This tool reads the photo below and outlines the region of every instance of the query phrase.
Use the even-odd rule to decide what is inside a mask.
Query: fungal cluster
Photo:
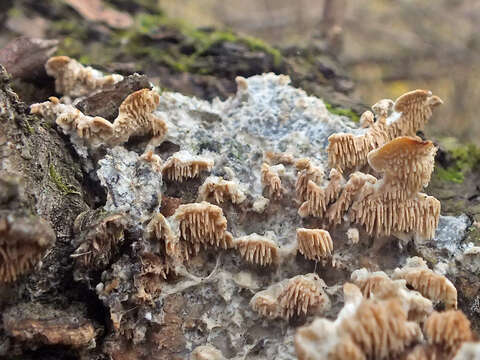
[[[436,150],[432,142],[416,138],[416,131],[422,129],[441,100],[427,91],[418,90],[405,94],[395,101],[382,100],[362,116],[360,126],[341,116],[330,114],[323,101],[289,85],[288,76],[269,74],[237,79],[238,92],[226,100],[203,101],[176,93],[142,89],[125,97],[113,121],[78,109],[77,104],[122,78],[116,75],[105,75],[64,56],[48,60],[46,71],[56,79],[56,91],[64,96],[31,106],[31,111],[55,123],[71,140],[91,181],[104,189],[106,200],[99,208],[80,214],[75,223],[75,280],[86,284],[103,304],[109,316],[109,327],[95,350],[115,359],[183,358],[198,359],[384,359],[399,355],[409,359],[459,356],[463,352],[478,351],[467,319],[457,308],[457,291],[446,275],[430,269],[426,261],[418,257],[408,258],[408,248],[390,251],[413,240],[413,248],[434,240],[440,217],[440,201],[421,192],[431,178]],[[10,263],[12,250],[0,250]],[[0,227],[0,246],[7,243]]]

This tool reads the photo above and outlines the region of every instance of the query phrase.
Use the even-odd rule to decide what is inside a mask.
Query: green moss
[[[262,51],[263,52],[272,55],[274,62],[274,66],[279,66],[284,60],[282,55],[279,50],[272,47],[263,41],[257,38],[247,36],[239,39],[244,43],[252,50]]]
[[[353,122],[358,123],[360,118],[358,114],[351,109],[348,109],[335,106],[324,101],[325,105],[327,109],[330,113],[342,116],[345,116],[351,119]]]
[[[67,184],[65,182],[55,168],[54,164],[50,164],[49,169],[49,175],[51,180],[64,195],[72,194],[81,195],[80,193],[73,185]]]
[[[435,173],[440,179],[456,183],[463,183],[466,174],[480,165],[480,148],[479,148],[473,144],[465,144],[467,145],[460,144],[453,138],[446,138],[441,140],[441,144],[448,152],[451,158],[451,165],[446,168],[439,166],[435,169]]]
[[[126,44],[127,52],[139,56],[145,56],[156,62],[161,63],[181,72],[186,72],[209,73],[209,69],[205,69],[205,66],[198,66],[199,59],[204,54],[214,45],[223,42],[240,43],[255,51],[261,51],[272,56],[274,65],[278,66],[283,60],[281,53],[260,40],[252,37],[238,36],[229,30],[216,30],[212,31],[199,29],[193,27],[179,20],[173,20],[159,14],[138,14],[135,18],[135,26],[131,29],[117,32],[116,37],[118,44]],[[179,32],[176,35],[181,43],[180,46],[167,46],[159,49],[153,39],[156,33],[170,29]],[[183,54],[180,49],[190,49]]]

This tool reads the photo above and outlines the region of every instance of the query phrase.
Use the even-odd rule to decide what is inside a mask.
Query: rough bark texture
[[[27,103],[42,101],[53,93],[53,80],[40,77],[26,83],[15,79],[13,85],[23,100],[12,90],[8,73],[1,67],[0,74],[0,210],[2,215],[39,217],[48,222],[56,233],[56,243],[45,255],[35,270],[12,284],[0,285],[0,313],[7,314],[0,324],[0,358],[45,359],[106,359],[104,352],[115,355],[116,359],[142,358],[141,347],[127,348],[112,335],[112,323],[109,312],[92,287],[100,281],[101,271],[97,271],[80,281],[74,281],[74,262],[71,257],[80,239],[72,234],[75,219],[80,213],[94,209],[105,200],[105,192],[82,171],[81,164],[68,139],[59,133],[54,124],[29,114]],[[248,76],[271,71],[290,75],[294,85],[335,105],[332,110],[354,118],[365,108],[350,96],[353,85],[334,57],[317,48],[288,48],[280,52],[265,45],[211,29],[194,31],[166,22],[159,14],[154,24],[126,31],[127,35],[97,23],[88,24],[79,20],[78,15],[62,1],[19,0],[0,10],[0,18],[5,17],[9,7],[21,9],[23,17],[41,16],[49,22],[45,36],[61,39],[59,54],[82,58],[85,63],[98,64],[108,71],[118,71],[128,75],[141,70],[152,80],[165,88],[206,99],[226,97],[235,91],[235,75]],[[164,324],[150,330],[146,337],[158,358],[171,359],[172,353],[184,348],[182,327],[194,329],[206,309],[198,309],[196,313],[180,313],[186,298],[179,294],[167,296],[164,305]],[[438,176],[429,192],[438,196],[447,214],[467,213],[471,220],[480,221],[478,174],[475,165],[465,171],[465,181],[460,184],[453,184]],[[110,89],[88,98],[78,105],[87,113],[111,119],[115,118],[118,105],[129,92],[149,85],[146,77],[135,75]],[[459,291],[459,305],[472,321],[477,332],[480,326],[480,305],[479,286],[472,269],[458,264],[458,274],[454,282]],[[34,322],[40,323],[52,335],[47,339],[56,339],[58,332],[67,340],[72,331],[86,339],[78,349],[75,341],[46,341],[40,330],[28,340],[14,326],[17,309],[26,330]],[[142,12],[154,12],[153,2],[111,0],[112,4],[136,17]],[[131,263],[132,250],[128,247],[132,242],[127,233],[119,253],[110,263]],[[441,256],[452,257],[441,249],[421,248],[417,251],[433,265]],[[181,201],[172,193],[175,198],[163,197],[162,208],[165,214],[171,214]],[[455,160],[447,150],[439,152],[441,167],[448,168],[455,165]],[[480,245],[480,230],[472,226],[465,240]],[[252,334],[253,352],[258,350],[261,357],[262,343]],[[96,346],[87,345],[92,328],[96,333]],[[70,34],[67,30],[69,21],[76,24],[78,33]],[[162,144],[162,151],[168,153],[175,144]],[[133,308],[126,316],[134,319],[137,314]],[[125,35],[130,40],[126,46],[119,40]],[[51,320],[61,316],[63,321]]]

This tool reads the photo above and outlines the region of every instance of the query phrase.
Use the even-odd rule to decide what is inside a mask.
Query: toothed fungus
[[[360,238],[359,232],[357,228],[349,228],[347,231],[347,237],[351,244],[356,244],[359,242]]]
[[[234,240],[234,247],[239,251],[242,258],[251,263],[266,266],[277,262],[279,257],[279,248],[275,241],[267,236],[262,236],[255,233],[238,238]]]
[[[361,168],[367,164],[367,154],[371,151],[400,136],[415,136],[417,131],[422,130],[424,126],[431,116],[433,108],[442,103],[441,99],[436,96],[432,96],[431,92],[423,90],[414,90],[399,97],[393,105],[394,113],[388,116],[391,109],[392,104],[391,100],[382,100],[372,107],[377,116],[377,121],[372,124],[370,113],[366,113],[361,117],[365,119],[363,123],[369,126],[363,134],[357,135],[350,133],[337,133],[330,136],[327,150],[329,159],[329,163],[332,168],[346,169]]]
[[[152,247],[154,251],[165,256],[173,258],[178,258],[180,254],[179,253],[179,249],[178,238],[171,228],[171,227],[167,219],[160,213],[153,216],[151,220],[146,227],[144,233],[144,237],[152,243],[153,241]]]
[[[468,342],[473,340],[473,334],[470,328],[470,322],[467,318],[461,311],[453,310],[442,312],[433,312],[424,325],[424,330],[429,344],[438,345],[452,356],[459,350],[463,343]]]
[[[153,90],[143,89],[130,94],[122,103],[119,108],[119,113],[113,124],[104,118],[85,115],[73,106],[60,103],[57,98],[52,97],[46,102],[31,105],[31,113],[42,115],[48,119],[55,119],[58,126],[62,129],[65,134],[74,134],[93,147],[97,147],[103,144],[110,146],[115,146],[127,142],[131,136],[136,136],[153,135],[147,146],[147,151],[160,144],[163,140],[167,131],[167,127],[165,121],[152,113],[156,108],[159,102],[159,95]]]
[[[429,269],[424,260],[418,257],[408,258],[406,265],[402,268],[395,269],[392,278],[395,279],[402,279],[406,280],[407,284],[422,294],[422,295],[435,302],[444,302],[446,309],[457,309],[457,291],[453,284],[445,276],[440,275]]]
[[[180,245],[186,261],[191,256],[195,256],[200,250],[201,246],[205,247],[209,245],[214,247],[226,249],[233,247],[233,239],[231,234],[227,230],[227,221],[221,208],[215,205],[205,202],[195,203],[180,205],[172,216],[173,220],[177,222],[180,234]]]
[[[385,300],[391,298],[400,300],[404,306],[408,308],[408,318],[410,321],[423,322],[433,310],[433,304],[429,299],[425,298],[419,293],[408,289],[405,280],[391,280],[388,275],[381,271],[371,273],[367,269],[363,268],[355,271],[351,274],[351,281],[359,287],[362,293],[365,298],[372,298],[378,300]]]
[[[24,217],[0,214],[0,283],[6,283],[16,281],[18,277],[30,271],[40,260],[54,243],[56,238],[55,233],[49,223],[40,218],[34,216]]]
[[[299,185],[300,191],[296,194],[303,194],[304,201],[299,208],[298,212],[301,217],[313,216],[323,218],[327,208],[331,202],[337,199],[345,185],[345,180],[341,174],[335,169],[331,169],[328,184],[324,187],[319,186],[313,180],[308,180],[305,192]],[[300,180],[303,183],[301,179],[302,175],[296,180],[298,185]]]
[[[127,224],[127,220],[124,214],[113,214],[109,213],[103,214],[99,211],[86,211],[78,216],[74,223],[74,231],[77,235],[77,243],[80,244],[72,255],[77,265],[83,267],[91,269],[99,269],[109,264],[110,260],[114,257],[120,244],[124,239],[124,230]]]
[[[264,155],[265,162],[270,165],[275,165],[279,164],[288,165],[292,165],[296,162],[292,154],[288,153],[276,152],[267,151]]]
[[[324,171],[322,167],[312,165],[310,159],[301,159],[296,162],[296,167],[298,171],[295,187],[297,198],[300,201],[305,201],[308,190],[308,184],[310,180],[318,186],[322,180],[324,175]]]
[[[421,330],[416,323],[407,321],[407,311],[398,299],[379,300],[381,301],[363,299],[360,290],[354,285],[348,283],[344,285],[345,305],[334,322],[324,319],[317,319],[310,325],[299,328],[295,337],[295,347],[299,360],[310,360],[322,358],[335,359],[343,359],[347,354],[354,359],[366,359],[370,358],[385,359],[401,353],[403,350],[421,339]]]
[[[188,151],[181,151],[175,153],[167,159],[163,166],[162,171],[163,176],[172,181],[182,182],[187,179],[197,177],[202,171],[211,171],[215,162],[212,159],[202,156],[191,155]]]
[[[56,56],[49,59],[46,64],[45,67],[47,74],[55,78],[55,86],[56,92],[68,96],[74,97],[74,98],[86,95],[94,91],[116,83],[122,80],[123,76],[115,74],[104,76],[99,71],[89,67],[84,66],[75,60],[65,56]]]
[[[168,221],[163,215],[159,213],[153,216],[144,231],[144,238],[147,242],[144,246],[140,254],[141,268],[140,274],[137,278],[140,298],[150,301],[155,294],[159,291],[159,280],[166,279],[168,274],[174,271],[175,265],[183,261],[185,254],[182,254],[182,250],[180,246],[178,237],[172,230]]]
[[[296,230],[298,247],[299,252],[303,255],[308,259],[318,261],[327,257],[331,256],[333,249],[333,243],[330,235],[328,231],[320,229],[312,229],[300,228]]]
[[[250,302],[250,307],[261,315],[271,318],[281,317],[287,320],[295,316],[306,315],[313,312],[319,313],[324,311],[331,305],[327,295],[323,290],[326,286],[322,279],[319,278],[317,274],[312,273],[310,274],[296,276],[290,279],[286,279],[279,283],[273,284],[265,290],[256,293]]]
[[[437,199],[419,192],[423,187],[427,185],[432,171],[436,149],[430,141],[423,141],[407,137],[400,137],[371,152],[368,157],[371,165],[374,169],[385,174],[383,178],[376,182],[367,182],[351,206],[349,213],[349,217],[352,222],[362,225],[370,235],[379,236],[383,235],[414,234],[417,239],[433,239],[439,218],[440,212],[440,203]]]
[[[275,165],[271,166],[266,163],[263,163],[261,169],[261,180],[263,187],[267,190],[270,197],[278,199],[282,197],[284,190],[281,183],[280,174],[284,172],[284,166],[280,164],[281,165]]]
[[[198,200],[201,201],[208,200],[209,198],[213,198],[217,204],[223,203],[224,199],[230,199],[232,203],[239,204],[245,201],[246,197],[245,193],[240,189],[238,182],[234,181],[227,181],[220,177],[216,176],[209,176],[205,181],[200,187],[198,191]]]

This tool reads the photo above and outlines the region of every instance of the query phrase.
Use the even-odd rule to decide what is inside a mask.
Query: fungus
[[[313,311],[318,312],[326,310],[330,303],[327,295],[323,290],[326,286],[323,280],[318,277],[318,275],[313,273],[309,274],[296,276],[290,279],[286,279],[279,283],[273,284],[265,290],[256,293],[250,302],[250,306],[261,315],[271,318],[281,317],[287,320],[295,316],[306,315]]]
[[[77,235],[77,243],[80,244],[71,256],[75,259],[77,266],[94,269],[99,269],[107,265],[117,252],[119,245],[124,239],[124,230],[126,226],[127,220],[124,214],[114,214],[108,213],[104,214],[100,211],[86,211],[78,216],[74,223],[74,231]]]
[[[473,334],[470,328],[470,322],[462,312],[457,310],[451,310],[443,312],[433,312],[424,324],[424,331],[429,344],[440,346],[447,353],[454,355],[459,350],[463,343],[468,342],[473,340]]]
[[[191,354],[190,359],[191,360],[225,360],[225,358],[221,352],[217,349],[211,345],[202,345],[204,346],[199,346],[195,348]]]
[[[288,280],[283,291],[278,298],[282,317],[288,319],[294,316],[307,315],[307,313],[313,309],[324,307],[329,303],[328,298],[323,289],[326,285],[317,275],[312,273],[313,274],[299,275]]]
[[[330,224],[339,224],[345,217],[352,222],[363,226],[369,235],[379,236],[383,235],[388,236],[392,234],[402,239],[412,234],[419,240],[433,238],[438,223],[440,212],[440,203],[437,199],[419,192],[428,184],[433,169],[436,150],[431,141],[423,141],[408,137],[401,137],[393,140],[368,154],[368,160],[374,170],[384,173],[384,177],[379,180],[370,175],[359,172],[352,173],[347,183],[343,185],[342,178],[337,171],[334,185],[328,184],[324,189],[310,181],[309,183],[305,202],[300,206],[298,213],[303,217],[310,215],[327,219]],[[329,197],[330,193],[338,196],[335,198]]]
[[[424,260],[418,257],[413,257],[408,259],[406,265],[402,268],[396,268],[393,274],[393,279],[402,279],[406,280],[407,284],[427,298],[435,302],[442,301],[447,309],[457,309],[457,291],[453,284],[444,276],[436,273],[429,269]]]
[[[301,205],[298,212],[301,217],[312,216],[319,217],[323,217],[328,205],[333,201],[337,199],[345,185],[345,180],[339,171],[333,168],[330,172],[328,184],[324,187],[319,186],[311,180],[308,181],[306,190],[304,193],[303,190],[305,200]]]
[[[191,154],[187,151],[181,151],[175,153],[167,159],[163,166],[162,171],[163,176],[172,181],[182,182],[187,179],[197,177],[202,171],[211,171],[215,162],[211,159],[203,156],[196,156]]]
[[[349,228],[347,231],[347,237],[351,244],[353,244],[353,245],[358,243],[360,239],[359,232],[357,228]]]
[[[363,299],[360,290],[354,285],[348,283],[344,285],[345,305],[334,322],[326,319],[317,319],[310,325],[299,328],[295,337],[295,347],[299,360],[307,360],[319,358],[342,359],[347,353],[354,359],[365,359],[369,358],[384,359],[400,353],[406,348],[421,339],[421,332],[419,327],[416,323],[407,321],[407,311],[398,299],[377,300]]]
[[[180,205],[177,209],[172,217],[177,223],[179,229],[181,251],[187,261],[190,256],[195,256],[199,251],[202,244],[205,248],[208,245],[225,249],[233,247],[233,239],[231,234],[226,230],[227,226],[227,221],[221,208],[215,205],[205,202],[195,203]]]
[[[266,163],[263,163],[261,169],[261,181],[263,186],[268,192],[270,197],[278,199],[282,197],[284,190],[282,186],[281,180],[279,175],[284,172],[284,165],[277,165],[271,166]]]
[[[55,119],[58,126],[62,129],[65,134],[69,134],[73,133],[80,138],[84,139],[87,143],[93,147],[97,147],[103,144],[110,146],[116,146],[128,141],[131,136],[136,136],[153,135],[147,146],[147,150],[151,150],[162,142],[167,131],[167,127],[165,121],[152,113],[158,105],[160,97],[154,90],[143,89],[130,94],[121,104],[119,108],[119,114],[113,123],[101,117],[93,117],[84,114],[73,106],[60,103],[58,99],[52,96],[47,102],[31,105],[31,113],[39,114],[49,119]]]
[[[94,91],[114,84],[122,80],[123,76],[115,74],[104,76],[99,71],[92,68],[84,66],[75,60],[65,56],[56,56],[49,59],[46,64],[45,67],[47,74],[55,78],[55,88],[56,92],[74,98],[86,95]]]
[[[275,165],[279,164],[288,165],[292,165],[296,162],[292,154],[288,153],[280,152],[276,152],[266,151],[264,155],[265,162],[270,165]]]
[[[164,256],[168,256],[174,259],[179,257],[179,251],[178,238],[171,228],[171,227],[167,220],[163,215],[159,213],[153,216],[151,220],[146,227],[144,233],[144,237],[151,242],[155,240],[155,244],[152,245],[154,251]]]
[[[371,273],[367,269],[363,268],[355,271],[351,274],[351,279],[354,284],[358,286],[365,298],[371,298],[379,300],[385,300],[391,298],[399,299],[408,309],[408,319],[412,321],[423,322],[433,310],[433,305],[431,301],[425,298],[419,293],[408,289],[405,280],[391,280],[388,275],[381,271]]]
[[[374,114],[370,111],[365,111],[361,116],[359,121],[362,128],[366,128],[371,127],[374,123]]]
[[[333,243],[330,235],[328,231],[320,229],[313,229],[299,228],[296,232],[297,235],[298,251],[308,259],[318,261],[327,257],[331,256],[333,249]]]
[[[278,261],[279,255],[279,248],[275,241],[267,236],[262,236],[254,233],[252,234],[235,239],[234,243],[234,247],[239,251],[242,258],[251,263],[263,266],[270,265]]]
[[[283,289],[282,283],[278,283],[269,287],[265,290],[256,293],[252,298],[250,302],[250,307],[260,315],[267,318],[274,319],[280,316],[280,310],[278,302],[278,298]]]
[[[236,204],[240,204],[246,199],[246,195],[244,193],[240,188],[238,182],[234,181],[227,181],[220,177],[216,176],[209,176],[205,181],[200,187],[198,191],[198,200],[203,201],[212,198],[219,204],[223,202],[225,198],[230,199],[232,203]]]
[[[38,217],[33,216],[25,217],[17,217],[12,214],[5,215],[0,213],[0,282],[9,282],[16,281],[19,276],[26,273],[35,266],[54,243],[56,238],[55,233],[48,222]]]
[[[172,230],[167,220],[162,214],[158,213],[152,217],[152,219],[148,224],[145,229],[143,237],[147,242],[144,246],[139,256],[141,264],[140,274],[136,278],[136,283],[138,290],[137,297],[144,301],[151,301],[159,292],[161,281],[167,279],[167,275],[175,270],[175,266],[183,261],[184,257],[188,257],[188,254],[183,254],[180,246],[178,237]]]
[[[371,113],[369,112],[362,114],[363,122],[365,126],[369,125],[365,132],[360,135],[356,135],[349,133],[338,133],[334,134],[329,137],[329,144],[327,148],[330,166],[338,168],[342,170],[356,168],[361,168],[367,164],[367,154],[371,151],[383,145],[394,138],[402,136],[415,136],[417,131],[421,130],[432,115],[432,109],[443,102],[436,96],[432,96],[431,92],[423,90],[414,90],[399,97],[394,104],[389,99],[382,100],[373,106],[372,108],[377,115],[377,122],[371,123]],[[388,116],[392,106],[395,112]]]
[[[352,205],[358,193],[367,183],[374,184],[376,183],[377,179],[371,175],[358,172],[354,172],[350,177],[337,200],[330,206],[326,214],[329,222],[332,224],[339,224],[343,220],[343,216]]]
[[[309,159],[300,159],[295,164],[298,171],[295,187],[297,199],[302,202],[306,200],[306,195],[308,191],[308,184],[310,180],[318,186],[322,180],[324,175],[324,171],[321,167],[313,165]]]

